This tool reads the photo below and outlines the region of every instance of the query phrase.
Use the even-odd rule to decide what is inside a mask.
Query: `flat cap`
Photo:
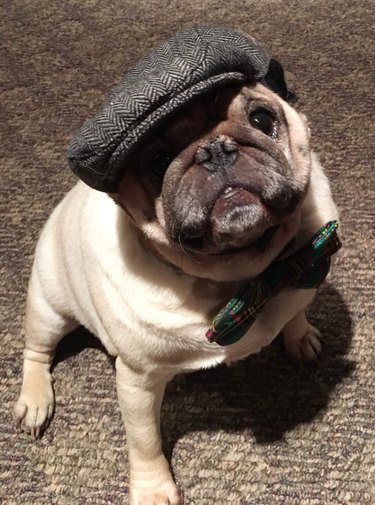
[[[266,75],[271,61],[258,42],[248,35],[218,26],[200,25],[183,30],[145,56],[125,75],[121,81],[110,93],[99,112],[91,119],[85,122],[81,128],[72,138],[68,147],[68,157],[71,168],[87,184],[100,191],[115,192],[122,177],[128,156],[134,149],[161,121],[175,112],[193,99],[209,91],[228,84],[257,80],[267,83]]]

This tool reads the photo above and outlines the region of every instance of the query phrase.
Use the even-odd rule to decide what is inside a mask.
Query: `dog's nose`
[[[201,165],[209,171],[213,172],[222,169],[230,168],[234,163],[237,157],[238,151],[238,144],[232,139],[224,135],[219,135],[213,139],[209,139],[205,143],[200,145],[195,155],[195,164]]]

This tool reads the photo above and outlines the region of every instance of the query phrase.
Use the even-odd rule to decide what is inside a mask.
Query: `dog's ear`
[[[271,89],[286,101],[292,102],[296,101],[297,97],[293,92],[288,89],[285,79],[284,72],[282,65],[275,59],[271,59],[269,66],[268,71],[264,79],[267,86]]]

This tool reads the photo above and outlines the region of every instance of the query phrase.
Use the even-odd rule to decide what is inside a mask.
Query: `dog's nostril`
[[[205,162],[210,160],[212,156],[211,152],[205,147],[199,147],[195,155],[195,161],[197,164],[201,164]]]
[[[238,151],[239,149],[238,145],[232,142],[223,142],[222,147],[223,151],[227,153],[230,153]]]

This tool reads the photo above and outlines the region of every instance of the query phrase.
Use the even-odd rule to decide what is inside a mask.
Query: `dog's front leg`
[[[171,377],[135,371],[129,367],[118,357],[116,361],[116,370],[117,388],[120,406],[126,429],[130,469],[130,505],[182,505],[181,495],[171,475],[168,463],[163,455],[160,431],[160,410],[166,384]]]

